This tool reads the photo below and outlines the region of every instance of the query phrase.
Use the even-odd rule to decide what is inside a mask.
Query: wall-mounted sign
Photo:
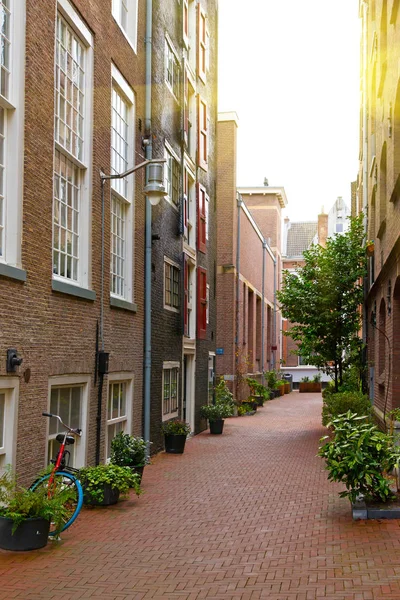
[[[234,375],[227,374],[223,376],[225,381],[234,381]]]
[[[224,355],[224,348],[216,348],[216,355]]]

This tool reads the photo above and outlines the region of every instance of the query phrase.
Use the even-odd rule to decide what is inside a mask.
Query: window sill
[[[132,312],[136,313],[137,311],[137,304],[129,302],[125,300],[111,296],[110,297],[110,306],[113,308],[123,309]]]
[[[78,286],[61,281],[53,279],[52,284],[52,289],[53,291],[73,296],[90,301],[94,301],[96,298],[96,294],[94,291]]]
[[[26,271],[22,269],[8,265],[4,263],[0,263],[0,276],[24,282],[26,281]]]

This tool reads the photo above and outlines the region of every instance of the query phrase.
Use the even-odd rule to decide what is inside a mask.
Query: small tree
[[[363,279],[366,274],[366,256],[362,214],[355,218],[350,218],[350,229],[345,233],[328,238],[325,248],[314,244],[304,254],[305,265],[297,269],[295,273],[285,271],[282,291],[277,294],[282,310],[282,315],[293,323],[291,329],[284,333],[298,342],[297,354],[307,359],[324,372],[334,375],[336,392],[342,383],[344,371],[348,364],[357,360],[362,350],[362,343],[358,335],[361,323],[360,307],[363,300]]]

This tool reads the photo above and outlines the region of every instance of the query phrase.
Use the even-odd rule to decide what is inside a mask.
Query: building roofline
[[[288,203],[284,187],[275,187],[263,186],[261,187],[238,187],[237,191],[242,194],[253,195],[277,195],[281,207],[284,208],[286,207]]]
[[[224,112],[218,113],[218,122],[229,122],[233,121],[236,125],[238,128],[239,126],[239,118],[236,112],[234,111],[230,111],[232,112]]]

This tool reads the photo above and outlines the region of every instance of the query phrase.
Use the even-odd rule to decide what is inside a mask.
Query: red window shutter
[[[187,71],[185,68],[184,77],[184,101],[183,112],[184,134],[184,142],[187,146],[189,139],[189,83],[188,78]]]
[[[189,317],[188,312],[189,290],[189,269],[187,257],[188,256],[184,255],[184,335],[189,336]]]
[[[198,100],[198,148],[199,166],[204,170],[208,170],[207,139],[208,132],[207,129],[207,103],[199,95]]]
[[[197,335],[198,339],[205,339],[207,331],[207,322],[206,324],[207,316],[207,271],[199,266],[197,272],[197,300],[198,298],[197,307]]]
[[[197,187],[197,246],[199,251],[206,254],[206,189],[199,183]]]
[[[207,42],[206,23],[206,14],[199,3],[198,8],[197,31],[198,50],[197,55],[197,60],[198,76],[205,85],[206,81],[206,46]]]

